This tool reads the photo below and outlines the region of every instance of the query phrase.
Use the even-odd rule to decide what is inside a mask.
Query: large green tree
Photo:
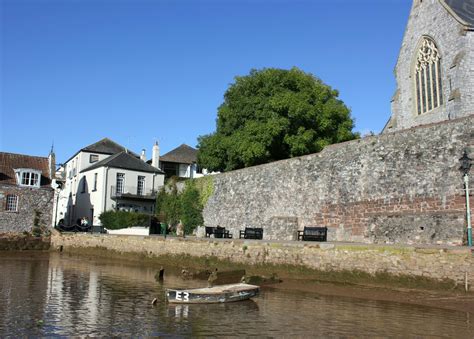
[[[350,110],[338,97],[338,91],[333,89],[311,74],[306,73],[296,68],[289,70],[268,68],[260,70],[251,70],[249,76],[237,76],[224,95],[224,101],[218,110],[217,125],[215,133],[198,137],[198,162],[201,167],[216,171],[227,171],[321,151],[326,145],[354,139],[358,137],[357,133],[353,133],[354,122],[350,115]]]

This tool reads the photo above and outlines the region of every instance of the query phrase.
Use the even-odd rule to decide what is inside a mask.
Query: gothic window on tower
[[[443,104],[441,73],[441,60],[438,49],[434,41],[427,37],[423,37],[420,48],[417,53],[415,68],[415,82],[416,112],[419,115],[429,112]]]

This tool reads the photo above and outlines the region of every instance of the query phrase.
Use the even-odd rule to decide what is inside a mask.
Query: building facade
[[[159,161],[160,165],[160,168],[164,171],[167,178],[175,176],[182,178],[197,178],[207,174],[207,170],[202,170],[197,164],[197,149],[196,149],[185,144],[183,144],[178,147],[174,149],[160,157]]]
[[[76,152],[63,166],[64,174],[64,186],[57,200],[57,208],[55,212],[55,220],[64,222],[67,226],[78,223],[80,219],[85,217],[94,225],[101,225],[99,217],[101,213],[110,210],[125,210],[153,214],[154,210],[157,191],[164,184],[164,174],[161,170],[146,163],[143,153],[141,157],[109,139],[105,138]]]
[[[53,182],[54,164],[55,159],[53,151],[48,157],[42,157],[0,152],[0,233],[7,232],[21,232],[25,231],[30,232],[34,226],[47,228],[52,225],[54,189],[50,186]]]
[[[474,0],[414,0],[405,32],[397,63],[394,71],[397,83],[397,88],[392,100],[392,115],[383,132],[390,132],[409,128],[420,125],[445,121],[468,116],[474,113]]]

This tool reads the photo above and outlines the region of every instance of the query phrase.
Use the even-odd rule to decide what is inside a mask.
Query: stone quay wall
[[[204,258],[215,257],[229,262],[256,265],[263,264],[293,266],[313,269],[325,272],[350,271],[364,272],[370,274],[385,273],[395,276],[404,276],[453,281],[462,286],[467,282],[470,286],[474,286],[474,252],[466,247],[414,246],[374,245],[341,243],[283,242],[233,239],[185,238],[150,236],[107,235],[89,234],[61,234],[54,231],[51,240],[52,249],[68,251],[95,249],[111,250],[117,253],[133,253],[150,257],[187,255]]]
[[[36,212],[39,212],[38,217],[38,226],[50,227],[53,222],[53,206],[54,190],[46,188],[28,188],[9,185],[0,185],[0,233],[11,232],[16,232],[31,231],[34,225]],[[18,197],[17,208],[15,212],[6,211],[7,195],[13,195]]]
[[[294,240],[298,230],[306,226],[328,226],[328,241],[348,241],[370,243],[438,244],[461,245],[466,237],[466,217],[465,194],[459,159],[465,150],[474,159],[474,115],[469,117],[361,139],[329,146],[319,153],[248,168],[213,176],[214,191],[203,211],[205,226],[225,226],[236,238],[244,227],[263,227],[265,240]],[[472,168],[470,186],[474,184]],[[471,194],[471,206],[474,206],[474,200]]]

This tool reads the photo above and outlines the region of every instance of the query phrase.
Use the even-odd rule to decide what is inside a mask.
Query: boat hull
[[[166,296],[169,303],[192,304],[220,303],[240,301],[248,299],[257,296],[259,292],[259,287],[254,285],[244,284],[231,284],[227,285],[222,285],[208,288],[188,289],[184,290],[170,289],[166,289]]]

